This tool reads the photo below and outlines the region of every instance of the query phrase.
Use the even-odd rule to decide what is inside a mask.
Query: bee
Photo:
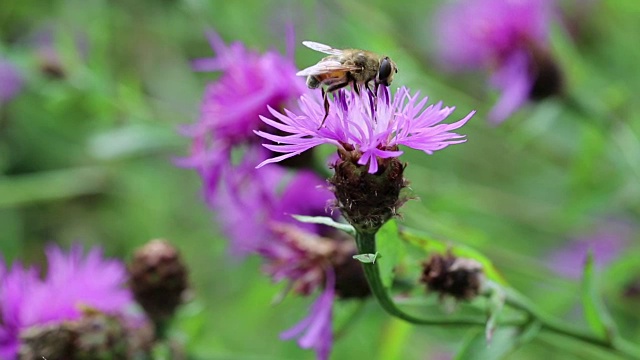
[[[296,76],[307,76],[306,84],[310,89],[315,89],[321,86],[327,86],[321,88],[324,104],[325,114],[320,126],[321,128],[328,115],[329,107],[328,94],[349,85],[358,94],[362,85],[373,97],[377,94],[379,85],[390,86],[398,67],[389,57],[379,55],[370,51],[355,49],[336,49],[320,43],[309,41],[304,41],[301,43],[310,49],[330,55],[323,58],[316,64],[298,72]],[[372,80],[375,89],[370,89]]]

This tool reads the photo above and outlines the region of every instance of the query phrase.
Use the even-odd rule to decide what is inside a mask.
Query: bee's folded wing
[[[311,41],[303,41],[302,44],[307,47],[313,50],[324,53],[334,55],[340,55],[344,52],[342,50],[333,48],[331,46]]]
[[[362,68],[355,66],[344,65],[337,61],[322,61],[312,66],[302,70],[296,73],[297,76],[306,76],[327,74],[332,72],[339,71],[356,71]]]

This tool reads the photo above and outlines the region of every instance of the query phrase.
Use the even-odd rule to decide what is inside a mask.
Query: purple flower
[[[530,97],[534,97],[539,89],[533,89],[539,77],[548,75],[553,64],[541,60],[547,57],[546,51],[549,34],[549,24],[552,13],[552,0],[463,0],[444,6],[437,14],[435,23],[440,55],[443,63],[455,69],[473,68],[488,68],[493,70],[491,84],[503,93],[489,116],[491,122],[498,123],[504,120]],[[551,87],[560,85],[558,80]],[[554,88],[548,90],[553,91],[558,89]]]
[[[629,244],[633,230],[630,224],[620,221],[609,221],[598,226],[592,233],[581,236],[572,240],[563,247],[557,250],[550,255],[547,261],[551,269],[564,276],[574,279],[579,279],[582,275],[588,252],[591,251],[594,257],[594,261],[597,268],[602,269],[619,257]]]
[[[35,269],[25,269],[21,264],[15,263],[10,270],[6,268],[0,276],[0,358],[10,360],[16,358],[19,345],[19,333],[24,324],[23,317],[23,303],[37,287],[40,283]],[[0,268],[5,268],[4,263]]]
[[[232,171],[230,157],[232,148],[249,143],[254,143],[258,140],[252,131],[261,127],[259,116],[267,114],[267,106],[279,108],[300,95],[306,89],[303,79],[294,75],[297,71],[291,59],[283,56],[274,51],[268,51],[263,54],[248,49],[242,44],[237,42],[227,46],[215,32],[211,31],[207,34],[212,47],[217,54],[215,58],[198,59],[194,61],[194,69],[198,71],[212,71],[221,72],[220,77],[207,85],[202,101],[199,120],[196,124],[185,127],[184,133],[193,139],[191,154],[188,158],[179,161],[180,165],[196,168],[205,182],[205,198],[211,200],[220,176],[226,170]]]
[[[326,182],[309,171],[300,171],[294,174],[283,168],[275,166],[257,171],[254,165],[265,159],[266,150],[258,148],[248,153],[243,162],[235,167],[234,171],[225,173],[211,205],[224,232],[231,242],[231,250],[233,254],[240,256],[255,252],[264,244],[268,244],[275,236],[270,226],[272,222],[278,222],[295,224],[300,229],[318,234],[322,229],[320,225],[299,223],[290,216],[294,214],[314,216],[325,215],[328,201],[334,197],[326,187]]]
[[[403,145],[431,154],[450,145],[465,142],[464,136],[450,131],[457,129],[466,123],[476,111],[471,112],[463,119],[451,124],[439,124],[453,112],[453,107],[443,107],[441,102],[425,108],[428,98],[419,100],[419,93],[411,96],[408,89],[403,87],[399,89],[391,102],[389,89],[383,86],[378,89],[377,100],[364,91],[359,95],[351,91],[338,91],[334,100],[330,100],[330,111],[323,126],[319,128],[324,115],[324,110],[321,97],[318,93],[302,95],[299,101],[300,112],[296,113],[285,109],[283,114],[272,108],[268,109],[276,120],[261,116],[265,123],[288,135],[278,135],[262,131],[255,131],[258,135],[277,144],[264,144],[268,150],[285,154],[263,161],[258,167],[284,160],[321,144],[333,144],[342,152],[347,153],[356,151],[359,165],[368,165],[368,171],[373,174],[378,171],[378,159],[395,158],[403,153],[397,146]]]
[[[316,351],[318,359],[323,360],[328,359],[331,349],[333,341],[332,328],[332,308],[335,297],[335,275],[332,270],[326,271],[326,284],[323,292],[316,300],[309,311],[309,315],[292,328],[280,334],[281,338],[286,340],[298,337],[298,345],[304,349],[312,348]]]
[[[7,102],[17,95],[18,92],[22,89],[23,83],[23,78],[19,71],[13,64],[6,60],[0,58],[0,104]]]
[[[104,259],[101,250],[96,248],[89,251],[87,255],[83,257],[81,245],[74,245],[69,253],[64,253],[60,248],[52,246],[47,249],[48,270],[45,279],[39,279],[35,268],[25,269],[19,264],[14,264],[10,270],[5,270],[0,282],[0,307],[2,316],[0,323],[0,354],[3,359],[14,359],[19,346],[19,333],[30,326],[80,319],[84,305],[108,313],[122,313],[133,304],[131,294],[125,286],[127,279],[126,267],[120,261]]]
[[[270,228],[275,235],[271,241],[262,245],[259,249],[259,253],[266,261],[264,268],[276,282],[284,280],[288,281],[291,287],[299,294],[308,295],[323,284],[325,276],[325,269],[331,266],[331,262],[338,254],[338,242],[331,239],[322,237],[314,233],[302,229],[295,224],[277,223],[272,223]]]

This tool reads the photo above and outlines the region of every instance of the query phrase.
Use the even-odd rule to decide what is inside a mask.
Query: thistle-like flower
[[[179,160],[179,165],[197,169],[206,185],[204,191],[207,201],[214,200],[215,190],[221,175],[226,170],[231,170],[231,150],[240,146],[255,143],[259,140],[253,133],[254,129],[264,127],[258,116],[267,114],[267,106],[280,108],[298,97],[305,89],[303,80],[295,76],[296,70],[293,60],[274,51],[268,51],[263,54],[247,49],[240,41],[227,46],[216,33],[210,31],[207,35],[213,49],[216,53],[217,57],[195,60],[193,66],[196,71],[212,71],[221,72],[221,77],[207,85],[201,104],[200,116],[197,123],[184,128],[184,134],[193,139],[191,154],[188,158]]]
[[[40,279],[35,268],[23,268],[18,262],[11,268],[0,272],[0,346],[0,359],[15,359],[20,345],[19,338],[21,333],[27,329],[36,326],[56,324],[71,320],[79,320],[83,315],[83,309],[90,308],[110,314],[123,314],[133,304],[130,292],[125,288],[127,276],[124,264],[116,260],[109,260],[104,258],[100,249],[92,249],[84,257],[81,246],[74,246],[69,253],[64,253],[60,248],[54,246],[47,248],[48,269],[46,278]]]
[[[501,123],[528,100],[537,100],[560,93],[562,85],[562,74],[548,51],[549,25],[552,15],[552,0],[523,0],[515,1],[493,0],[460,0],[445,6],[436,14],[434,23],[436,28],[440,56],[443,63],[455,69],[474,69],[481,68],[490,69],[492,76],[490,80],[491,85],[503,92],[489,115],[489,120],[494,123]]]
[[[338,91],[330,104],[331,111],[325,121],[324,126],[319,128],[324,116],[324,110],[321,97],[317,94],[304,94],[299,101],[300,112],[295,113],[285,109],[283,114],[271,108],[270,112],[276,120],[261,116],[263,121],[286,135],[274,134],[263,131],[255,131],[258,135],[276,143],[263,145],[270,151],[284,154],[264,161],[258,167],[288,159],[321,144],[334,144],[338,150],[339,160],[334,164],[335,174],[329,181],[333,186],[337,201],[342,213],[353,226],[362,231],[375,231],[391,217],[402,202],[399,198],[400,190],[406,186],[403,176],[404,165],[396,158],[402,154],[401,145],[424,151],[429,154],[453,144],[465,142],[464,135],[452,132],[465,124],[474,115],[474,110],[461,120],[450,124],[441,123],[454,111],[454,107],[443,107],[442,103],[426,106],[428,98],[419,99],[419,94],[411,95],[407,88],[400,88],[392,100],[388,87],[380,87],[376,96],[363,92]]]
[[[379,163],[381,159],[395,158],[401,155],[400,145],[410,147],[431,154],[450,145],[465,142],[464,135],[452,132],[465,124],[476,111],[471,112],[463,119],[451,124],[440,124],[454,111],[455,107],[443,107],[441,102],[425,107],[429,98],[420,98],[418,93],[412,96],[407,88],[401,87],[391,100],[388,87],[379,87],[377,98],[364,91],[359,94],[349,91],[338,91],[335,99],[330,102],[330,109],[336,109],[328,115],[323,127],[319,128],[324,114],[321,98],[317,93],[302,95],[299,101],[300,112],[296,113],[285,109],[283,114],[272,108],[269,109],[274,119],[260,116],[265,123],[288,135],[279,135],[257,130],[257,135],[277,143],[263,145],[273,152],[285,154],[263,161],[258,167],[277,162],[292,157],[321,144],[332,144],[336,146],[341,157],[353,159],[358,165],[367,166],[369,173],[374,174],[379,171]]]

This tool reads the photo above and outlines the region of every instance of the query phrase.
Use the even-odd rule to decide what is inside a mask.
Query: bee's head
[[[379,69],[375,80],[376,84],[382,84],[386,86],[390,85],[397,70],[396,64],[388,57],[384,56],[386,57],[381,58],[379,65]]]

